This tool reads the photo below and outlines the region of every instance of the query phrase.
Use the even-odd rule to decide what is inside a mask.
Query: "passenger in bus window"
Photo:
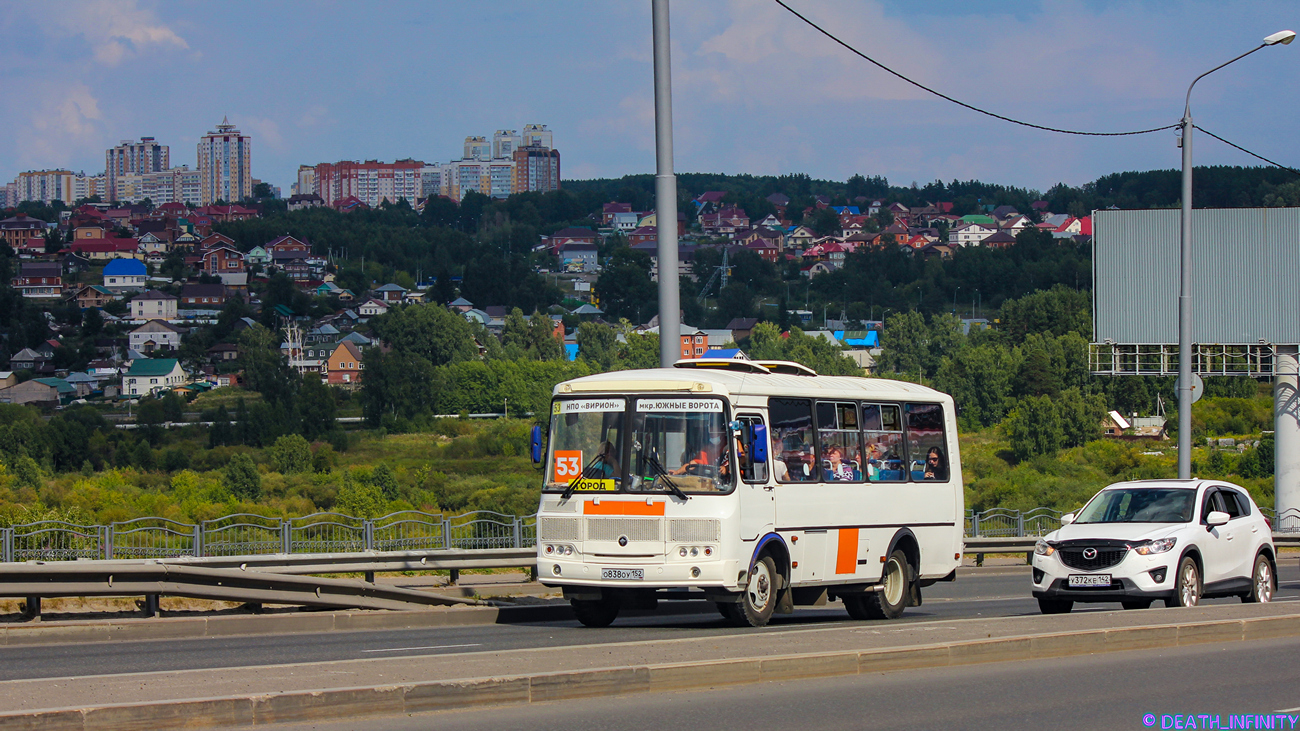
[[[924,470],[923,479],[929,481],[948,481],[948,466],[942,451],[939,447],[931,447],[928,451]]]
[[[824,480],[829,481],[855,481],[861,478],[856,472],[852,465],[844,461],[840,446],[832,445],[826,449],[826,464],[824,468]]]
[[[618,462],[614,454],[614,447],[610,441],[602,441],[597,450],[597,457],[599,460],[599,472],[595,476],[599,478],[617,478],[620,474]]]

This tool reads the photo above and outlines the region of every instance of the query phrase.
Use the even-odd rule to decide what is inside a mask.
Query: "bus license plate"
[[[1072,588],[1085,587],[1107,587],[1111,586],[1111,575],[1107,574],[1097,574],[1093,575],[1068,575],[1068,587]]]
[[[644,568],[629,569],[603,568],[601,578],[604,580],[644,580]]]

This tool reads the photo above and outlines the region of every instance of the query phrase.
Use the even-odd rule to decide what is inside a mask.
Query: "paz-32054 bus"
[[[953,579],[961,557],[964,504],[953,399],[928,387],[893,380],[822,376],[799,364],[785,362],[692,360],[679,362],[676,368],[613,372],[566,381],[555,388],[544,455],[539,427],[534,430],[533,459],[543,463],[544,483],[538,516],[538,574],[543,584],[560,587],[585,626],[608,626],[622,609],[654,608],[659,599],[703,598],[715,602],[721,615],[741,625],[762,626],[776,613],[791,613],[796,605],[819,606],[838,598],[852,618],[897,618],[906,606],[920,605],[922,586]]]

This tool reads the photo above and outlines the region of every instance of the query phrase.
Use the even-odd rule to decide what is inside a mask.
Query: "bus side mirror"
[[[531,430],[531,455],[533,463],[540,463],[542,458],[542,444],[541,429],[539,425],[534,425]]]
[[[766,463],[768,460],[768,442],[766,426],[761,424],[756,424],[752,426],[751,445],[752,459],[754,463]]]

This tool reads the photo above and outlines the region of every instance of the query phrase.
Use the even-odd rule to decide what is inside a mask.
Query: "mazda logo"
[[[625,547],[628,543],[628,539],[627,536],[620,536],[618,539],[618,543],[621,547]]]
[[[1083,549],[1082,554],[1083,558],[1089,560],[1095,559],[1097,555],[1097,549],[1090,547]]]

